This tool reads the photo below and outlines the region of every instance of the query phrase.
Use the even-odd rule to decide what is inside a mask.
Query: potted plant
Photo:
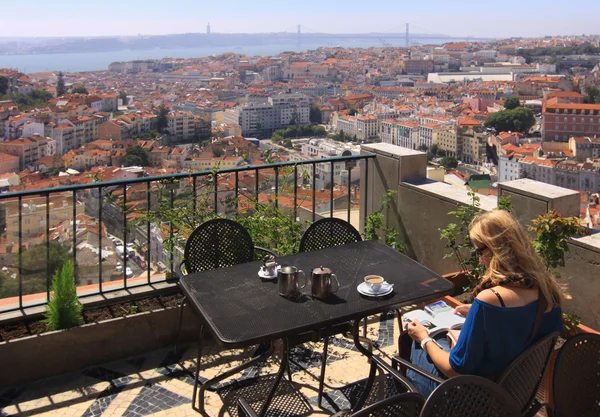
[[[547,213],[541,214],[537,218],[532,220],[532,225],[528,229],[536,234],[532,243],[537,253],[541,257],[548,269],[552,272],[555,277],[560,277],[557,268],[565,265],[565,254],[569,251],[568,242],[569,238],[588,234],[587,230],[581,225],[581,220],[577,217],[563,217],[554,210],[552,210]],[[578,316],[564,313],[563,318],[564,327],[563,334],[566,337],[576,334],[581,320]]]

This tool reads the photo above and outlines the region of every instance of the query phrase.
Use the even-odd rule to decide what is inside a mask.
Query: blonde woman
[[[409,323],[408,333],[414,342],[411,353],[411,362],[434,375],[450,377],[460,374],[473,374],[486,377],[493,377],[502,373],[509,363],[529,346],[546,335],[561,329],[562,323],[561,307],[563,296],[556,282],[535,251],[523,228],[511,214],[503,210],[496,210],[483,213],[474,219],[470,227],[470,239],[482,264],[487,268],[480,282],[473,291],[473,304],[458,307],[454,312],[467,317],[456,345],[451,350],[443,334],[432,340],[423,326],[417,322]],[[407,374],[413,381],[423,396],[427,397],[436,387],[435,383],[409,370]],[[534,326],[539,309],[543,314],[536,330]]]

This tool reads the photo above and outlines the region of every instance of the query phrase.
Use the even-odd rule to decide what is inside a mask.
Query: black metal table
[[[220,269],[191,274],[182,278],[180,284],[190,306],[202,323],[199,337],[197,366],[193,399],[194,409],[198,382],[203,328],[207,327],[221,345],[227,348],[238,348],[281,339],[284,343],[281,366],[274,386],[261,411],[263,415],[287,366],[288,339],[303,333],[319,331],[355,320],[358,331],[358,320],[368,316],[396,309],[406,305],[428,300],[451,293],[453,286],[450,282],[415,261],[377,241],[364,241],[311,252],[306,252],[278,258],[280,264],[293,265],[301,269],[310,277],[310,271],[320,266],[331,268],[336,274],[340,283],[340,288],[334,295],[324,300],[311,298],[309,285],[304,290],[302,296],[289,299],[279,296],[276,282],[261,280],[257,274],[261,264],[257,261]],[[368,274],[381,275],[394,286],[393,292],[385,297],[375,298],[362,296],[356,288]],[[203,412],[204,392],[207,387],[233,374],[241,368],[237,368],[204,383],[200,389],[199,410]],[[355,330],[355,343],[361,352],[366,353],[359,341]],[[263,358],[257,357],[246,363],[245,367]]]

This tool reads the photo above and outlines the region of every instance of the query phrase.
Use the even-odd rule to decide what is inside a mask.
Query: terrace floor
[[[196,363],[196,344],[184,346],[176,356],[169,348],[87,369],[81,372],[63,375],[20,386],[0,390],[0,416],[56,416],[109,417],[175,416],[198,415],[191,407],[193,379]],[[293,348],[291,359],[294,391],[288,383],[282,383],[271,405],[273,411],[267,415],[306,415],[323,416],[348,407],[360,393],[360,381],[367,377],[369,366],[365,357],[356,350],[352,341],[340,335],[331,339],[325,381],[323,408],[317,407],[317,392],[323,343],[309,343]],[[211,416],[228,416],[227,405],[235,395],[243,395],[257,409],[243,388],[252,383],[268,388],[268,374],[275,374],[278,368],[277,357],[250,368],[221,383],[208,392],[205,401],[207,414]],[[249,358],[255,350],[222,350],[210,339],[205,341],[200,379],[210,378]],[[395,354],[398,328],[393,312],[373,317],[369,320],[368,337],[375,341],[375,348],[387,354]],[[278,413],[277,409],[285,402],[293,405],[293,413]],[[300,392],[305,400],[301,399],[295,392]]]

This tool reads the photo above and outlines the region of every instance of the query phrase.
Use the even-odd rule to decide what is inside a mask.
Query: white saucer
[[[281,266],[282,265],[277,265],[275,271],[275,273],[271,275],[268,275],[263,271],[262,266],[258,273],[259,277],[263,279],[273,279],[277,278],[277,272],[280,270]]]
[[[375,293],[367,283],[364,282],[357,286],[357,291],[361,294],[367,296],[375,297],[379,297],[384,296],[390,294],[393,290],[393,286],[386,282],[384,282],[378,291]]]

